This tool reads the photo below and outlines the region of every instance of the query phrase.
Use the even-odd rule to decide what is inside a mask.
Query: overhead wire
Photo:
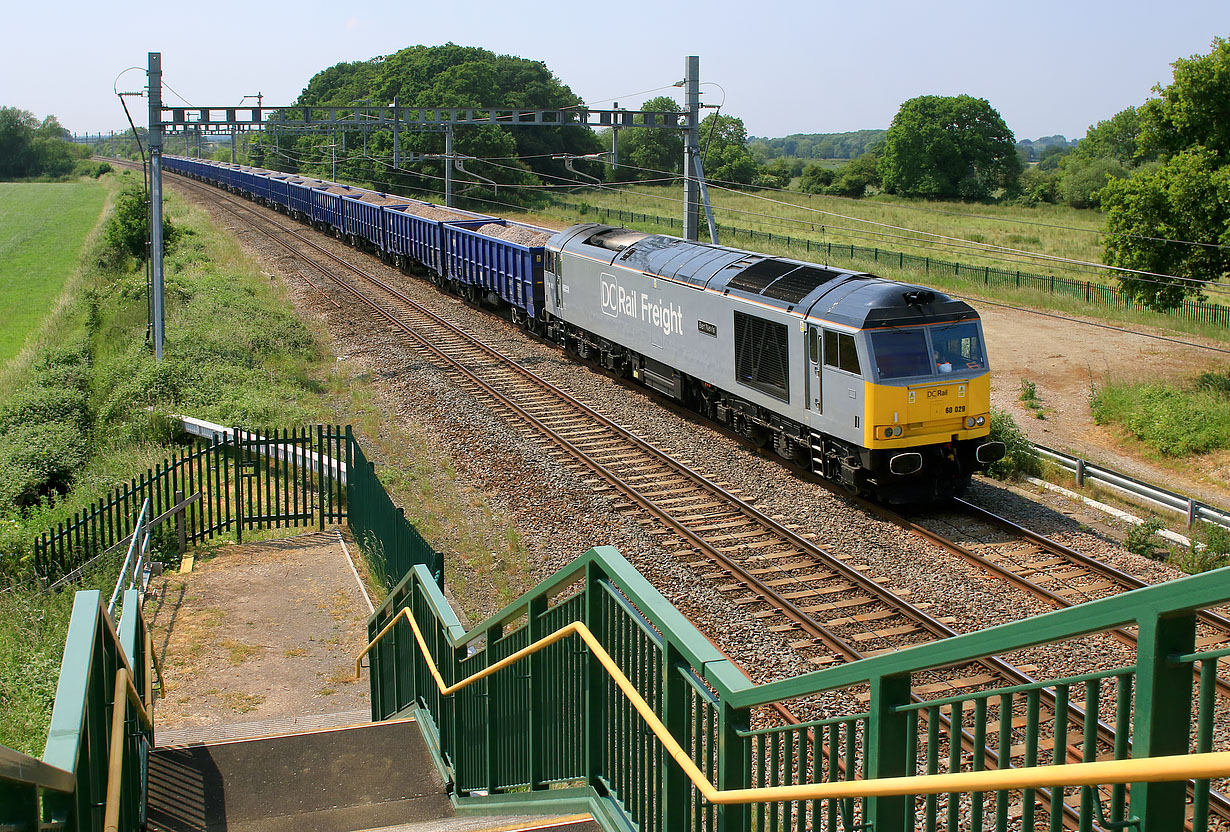
[[[722,180],[709,180],[710,187],[779,205],[888,230],[857,229],[824,223],[823,229],[868,238],[894,240],[913,248],[941,248],[947,252],[966,250],[1000,263],[1013,263],[1023,259],[1067,271],[1101,274],[1107,271],[1135,275],[1140,282],[1164,286],[1176,282],[1197,286],[1214,294],[1224,294],[1228,289],[1213,281],[1108,265],[1090,261],[975,241],[829,211],[757,194],[750,194]],[[536,171],[536,176],[560,180],[559,185],[511,183],[500,185],[505,188],[544,191],[575,188],[590,188],[680,204],[683,199],[623,190],[622,185],[646,184],[645,181],[594,184]],[[817,222],[728,207],[713,206],[716,213],[753,217],[782,225],[815,229]],[[496,160],[514,160],[542,158],[555,153],[510,157],[476,157],[472,160],[523,173],[525,169],[499,164]],[[663,174],[659,181],[680,178],[676,172],[625,164],[631,170]],[[763,190],[786,191],[777,187]],[[899,231],[915,236],[889,233]]]

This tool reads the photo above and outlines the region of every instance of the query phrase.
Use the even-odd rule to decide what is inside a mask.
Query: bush
[[[1173,557],[1174,564],[1181,570],[1190,574],[1195,574],[1230,566],[1230,529],[1213,523],[1203,522],[1192,534],[1193,546],[1179,552]]]
[[[1006,450],[1004,458],[990,465],[987,470],[987,474],[1000,480],[1012,480],[1027,476],[1038,476],[1041,472],[1040,462],[1032,444],[1009,413],[993,408],[990,415],[990,439],[1004,443]]]
[[[1129,552],[1155,560],[1166,560],[1168,551],[1156,535],[1163,525],[1160,519],[1155,516],[1151,516],[1129,530],[1125,540],[1125,547]]]
[[[1189,389],[1164,386],[1158,383],[1105,384],[1098,389],[1091,402],[1093,419],[1100,425],[1116,424],[1163,456],[1177,457],[1230,448],[1230,397],[1224,390],[1230,381],[1216,373],[1206,373]]]
[[[97,179],[113,170],[109,163],[103,162],[98,162],[87,159],[77,160],[72,171],[74,176],[87,176]]]
[[[107,228],[105,238],[108,247],[117,255],[129,255],[139,260],[145,260],[147,256],[149,229],[148,210],[144,190],[137,187],[128,187],[120,192],[114,212]],[[164,212],[163,217],[163,256],[172,249],[179,235],[178,229],[174,227],[170,219]]]

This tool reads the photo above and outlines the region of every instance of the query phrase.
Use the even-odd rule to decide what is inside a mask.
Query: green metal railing
[[[345,488],[341,465],[321,461],[347,459],[349,436],[340,426],[318,426],[255,432],[237,428],[225,436],[198,442],[120,486],[35,539],[33,544],[35,572],[46,581],[72,572],[99,555],[125,545],[133,532],[140,505],[149,498],[154,516],[161,517],[179,503],[176,495],[202,495],[183,511],[187,542],[198,544],[221,534],[232,533],[241,541],[244,531],[341,522],[345,517]]]
[[[348,524],[357,542],[367,555],[371,563],[380,569],[383,582],[390,587],[399,582],[416,563],[426,565],[439,585],[443,587],[444,556],[432,548],[406,518],[403,510],[395,506],[376,475],[374,464],[368,461],[359,443],[354,439],[352,428],[348,425],[345,431],[347,454],[347,487],[349,514]]]
[[[646,830],[843,829],[1085,829],[1209,829],[1210,782],[1196,781],[1189,805],[1187,783],[1166,781],[1161,766],[1134,784],[1058,787],[1053,767],[1100,760],[1176,759],[1212,748],[1217,707],[1213,682],[1218,662],[1230,652],[1195,649],[1195,611],[1230,602],[1230,570],[1220,570],[974,633],[760,686],[753,685],[611,548],[594,549],[476,628],[463,630],[427,569],[414,568],[368,621],[371,639],[394,622],[370,650],[373,719],[415,714],[461,810],[526,812],[586,809],[611,829],[633,826]],[[943,670],[989,655],[1009,654],[1043,645],[1081,664],[1084,636],[1126,626],[1139,629],[1136,662],[1127,666],[1009,688],[968,692],[968,685],[950,686]],[[771,800],[719,805],[702,797],[595,654],[574,633],[444,696],[405,616],[412,616],[445,685],[453,685],[577,621],[583,622],[686,756],[720,793],[817,783],[848,784],[841,797]],[[1026,785],[1003,790],[874,796],[874,782],[909,776],[991,770],[1003,760],[1027,773]],[[777,703],[828,714],[814,722],[780,726],[769,708]],[[1114,728],[1114,746],[1107,746],[1106,729]]]
[[[741,237],[750,242],[776,243],[798,251],[807,259],[823,256],[826,261],[837,258],[918,270],[987,286],[1031,289],[1084,301],[1095,306],[1124,311],[1151,311],[1144,304],[1131,300],[1114,287],[1091,281],[984,265],[979,266],[887,249],[815,240],[809,238],[718,224],[716,228],[727,244],[736,245]],[[598,218],[617,223],[639,223],[671,229],[681,225],[680,219],[619,209],[591,206],[557,200],[552,204],[583,215],[592,211]],[[1179,306],[1167,313],[1199,323],[1230,327],[1230,307],[1198,301],[1183,300]]]
[[[146,754],[153,741],[153,729],[141,716],[147,712],[153,695],[152,656],[136,589],[124,593],[122,618],[116,631],[97,591],[76,592],[68,631],[47,743],[41,761],[0,746],[0,828],[37,832],[44,823],[68,830],[103,830],[109,817],[117,829],[136,830],[144,825],[144,777]]]

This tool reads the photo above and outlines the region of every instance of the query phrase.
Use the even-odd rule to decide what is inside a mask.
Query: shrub
[[[1161,520],[1155,516],[1150,516],[1140,524],[1135,526],[1129,530],[1125,540],[1125,548],[1130,552],[1155,560],[1165,560],[1168,552],[1157,536],[1157,532],[1161,530],[1162,526]]]
[[[1006,449],[1004,458],[990,465],[987,470],[987,474],[1000,480],[1012,480],[1027,476],[1038,476],[1041,472],[1040,462],[1031,442],[1027,438],[1009,413],[993,408],[990,415],[990,438],[995,441],[1003,442]]]
[[[120,192],[113,215],[108,225],[105,237],[107,245],[115,254],[122,255],[127,254],[139,260],[146,260],[149,232],[148,211],[145,193],[141,188],[129,187]],[[179,235],[178,231],[164,211],[163,220],[163,247],[164,255],[172,249]]]
[[[1198,378],[1190,390],[1153,383],[1107,384],[1097,389],[1091,403],[1093,417],[1098,424],[1118,424],[1133,437],[1165,456],[1186,456],[1230,447],[1230,395],[1223,391],[1230,381],[1217,373],[1206,373]]]
[[[82,159],[75,162],[72,173],[75,176],[87,176],[97,179],[106,174],[112,172],[112,167],[107,162],[98,162],[87,159]]]
[[[1176,553],[1172,560],[1179,569],[1190,574],[1195,574],[1230,566],[1230,529],[1213,523],[1203,522],[1198,528],[1193,530],[1193,545]]]

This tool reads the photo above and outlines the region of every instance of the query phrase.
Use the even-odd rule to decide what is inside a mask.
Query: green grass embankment
[[[1230,449],[1230,372],[1207,372],[1184,385],[1146,381],[1113,380],[1102,385],[1096,390],[1092,400],[1092,413],[1097,424],[1116,426],[1161,457],[1186,457]]]
[[[74,589],[44,595],[30,579],[30,546],[34,535],[169,455],[173,436],[162,414],[180,412],[228,424],[280,426],[334,420],[329,398],[333,362],[320,335],[298,319],[279,285],[265,277],[228,234],[209,223],[204,214],[170,194],[167,211],[186,232],[166,261],[166,360],[157,364],[145,339],[147,320],[144,270],[140,263],[118,259],[106,249],[101,228],[91,235],[65,228],[64,240],[77,233],[78,267],[64,286],[64,302],[51,308],[19,357],[0,372],[0,743],[37,755],[42,753]],[[87,578],[85,586],[114,584],[114,564],[105,564]]]
[[[96,179],[68,183],[0,183],[0,309],[6,310],[0,326],[0,364],[14,357],[51,308],[78,263],[87,233],[99,222],[108,193],[108,185]]]
[[[37,756],[42,754],[74,589],[103,587],[109,597],[118,564],[101,564],[81,585],[45,595],[31,582],[30,549],[33,536],[166,458],[174,450],[168,422],[160,414],[177,413],[256,428],[353,421],[394,498],[437,549],[448,552],[448,582],[467,613],[477,620],[532,585],[526,550],[506,520],[490,508],[485,496],[455,481],[451,462],[429,426],[391,425],[385,405],[362,367],[332,356],[323,330],[301,322],[280,284],[263,273],[229,233],[213,224],[205,212],[167,191],[167,213],[184,233],[166,261],[166,337],[164,362],[156,363],[146,340],[147,319],[144,268],[107,250],[101,225],[86,237],[62,295],[14,361],[0,369],[0,743]],[[129,174],[110,178],[128,186],[140,180]]]

